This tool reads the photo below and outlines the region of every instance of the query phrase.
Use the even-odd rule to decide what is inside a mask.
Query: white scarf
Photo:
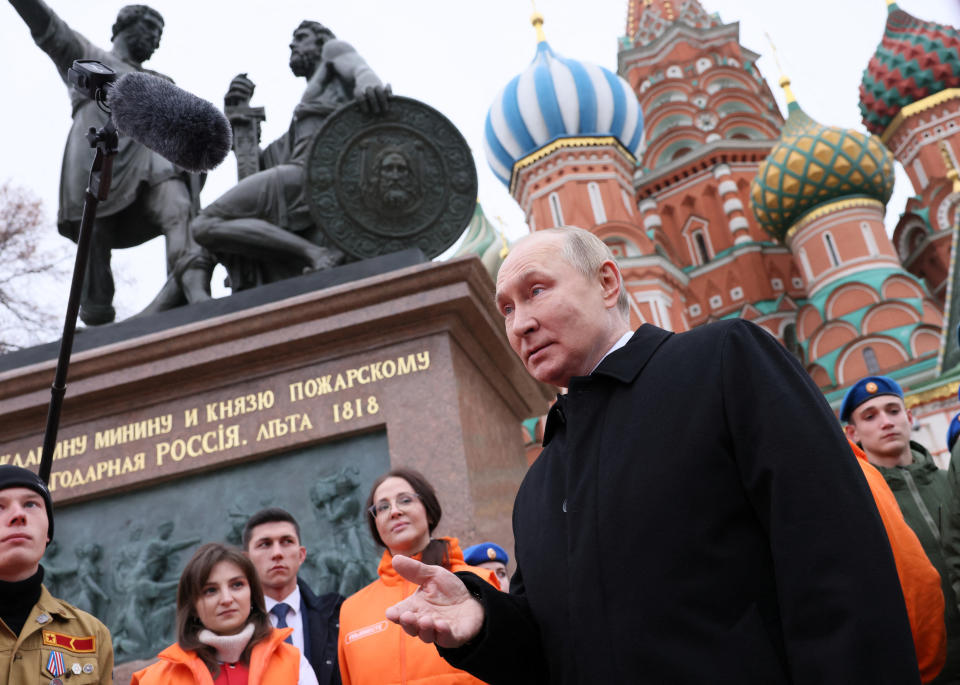
[[[242,631],[233,635],[219,635],[205,628],[198,633],[198,640],[204,644],[213,647],[216,651],[216,658],[220,663],[232,664],[238,662],[243,651],[246,647],[254,633],[254,623],[248,623]]]

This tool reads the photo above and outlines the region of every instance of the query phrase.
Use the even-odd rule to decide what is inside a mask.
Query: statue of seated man
[[[192,230],[198,242],[227,264],[233,290],[240,290],[302,272],[329,268],[343,261],[344,253],[333,246],[325,246],[303,235],[314,227],[305,196],[305,164],[311,140],[330,114],[344,104],[356,99],[370,113],[386,112],[390,92],[352,46],[336,38],[330,29],[315,21],[303,21],[294,31],[291,43],[290,67],[294,75],[308,80],[301,100],[294,111],[288,133],[258,153],[260,171],[244,178],[235,186],[202,210],[192,223]],[[245,73],[234,78],[225,97],[226,109],[248,106],[255,86]]]

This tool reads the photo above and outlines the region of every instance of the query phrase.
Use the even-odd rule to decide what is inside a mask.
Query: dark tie
[[[291,608],[288,604],[281,602],[275,605],[270,611],[277,619],[277,628],[284,628],[288,627],[286,620],[286,617]],[[292,634],[287,636],[285,642],[293,645]]]

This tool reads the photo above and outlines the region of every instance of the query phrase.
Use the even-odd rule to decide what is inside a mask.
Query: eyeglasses
[[[393,501],[383,499],[375,503],[368,508],[370,514],[374,519],[382,518],[388,515],[394,503],[399,510],[407,511],[420,497],[417,493],[399,493]]]

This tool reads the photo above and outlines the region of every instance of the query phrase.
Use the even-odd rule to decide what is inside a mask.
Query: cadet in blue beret
[[[947,442],[948,450],[952,451],[955,443],[956,443],[958,435],[960,435],[960,413],[959,413],[953,417],[949,425],[947,435]]]
[[[960,612],[952,582],[950,516],[952,493],[946,472],[937,467],[925,446],[911,440],[913,417],[905,405],[903,391],[896,382],[886,376],[870,376],[860,380],[848,390],[841,406],[840,418],[848,423],[845,430],[851,440],[860,444],[869,462],[881,472],[894,495],[906,522],[917,536],[930,561],[940,575],[945,604],[944,617],[947,635],[947,659],[935,684],[960,682]]]
[[[469,547],[464,550],[464,560],[468,565],[492,569],[497,577],[502,591],[509,592],[509,577],[506,566],[509,561],[509,556],[504,548],[492,542],[484,542]]]
[[[884,376],[870,376],[862,379],[848,389],[843,399],[840,410],[840,421],[849,422],[853,410],[874,397],[886,395],[898,396],[902,401],[904,396],[901,387],[891,378]]]

